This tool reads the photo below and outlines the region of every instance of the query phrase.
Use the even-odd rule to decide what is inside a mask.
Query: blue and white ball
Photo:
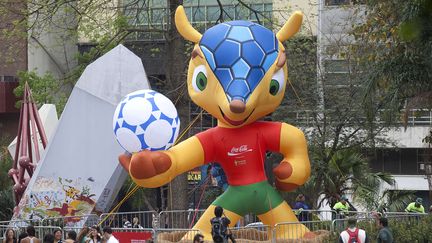
[[[146,149],[153,151],[160,150],[165,150],[172,146],[178,137],[180,126],[180,122],[177,111],[173,103],[165,96],[155,91],[146,89],[133,92],[127,95],[118,105],[115,111],[113,119],[113,129],[117,140],[122,147],[130,153],[137,152]]]

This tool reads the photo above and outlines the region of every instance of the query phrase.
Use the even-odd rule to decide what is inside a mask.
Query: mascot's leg
[[[193,229],[196,230],[200,231],[200,233],[204,235],[205,242],[206,241],[212,241],[210,220],[215,217],[214,213],[215,205],[210,205],[203,214],[198,221],[194,226]],[[225,217],[229,218],[231,222],[230,227],[233,227],[236,223],[241,217],[241,216],[237,214],[226,209],[224,209],[224,213]],[[192,240],[194,236],[194,234],[188,234],[183,237],[184,240],[189,239],[187,240]]]
[[[299,223],[297,218],[293,212],[290,206],[284,201],[274,208],[267,212],[258,216],[264,225],[269,225],[273,227],[276,224],[284,222],[292,222],[292,224],[282,224],[276,227],[276,237],[279,239],[296,239],[301,238],[309,231],[303,224]],[[271,231],[271,236],[273,233]]]

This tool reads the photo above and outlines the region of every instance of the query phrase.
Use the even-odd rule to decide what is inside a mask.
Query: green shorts
[[[256,183],[252,184],[243,186],[229,186],[226,191],[215,200],[211,205],[220,206],[224,208],[241,216],[247,215],[245,214],[249,213],[253,213],[257,215],[263,214],[277,207],[284,201],[278,192],[266,181]]]

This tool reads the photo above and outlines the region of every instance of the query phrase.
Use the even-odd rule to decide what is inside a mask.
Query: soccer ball
[[[161,150],[165,150],[173,145],[178,136],[180,126],[180,122],[177,111],[173,103],[165,96],[153,90],[145,89],[133,92],[129,94],[118,104],[113,117],[113,127],[114,133],[119,144],[129,153],[138,152],[145,149],[152,151]]]

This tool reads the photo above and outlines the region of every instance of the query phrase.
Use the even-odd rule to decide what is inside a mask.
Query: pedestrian
[[[21,240],[22,243],[39,243],[42,241],[36,237],[35,234],[35,230],[34,226],[30,225],[28,227],[27,225],[26,231],[28,236]]]
[[[45,235],[43,239],[43,243],[55,243],[55,236],[52,234],[45,234]]]
[[[393,243],[393,236],[392,232],[388,226],[388,219],[384,217],[379,213],[374,212],[372,214],[376,221],[376,224],[379,231],[378,234],[377,239],[377,243]]]
[[[4,236],[3,243],[16,243],[17,241],[15,234],[15,231],[13,229],[9,228],[10,229],[7,229]]]
[[[86,243],[100,243],[102,239],[102,237],[100,233],[99,228],[97,225],[93,225],[95,226],[92,226],[89,233],[87,238]]]
[[[406,207],[405,211],[409,213],[425,213],[425,210],[422,204],[423,201],[422,198],[418,198],[415,200],[416,201],[411,203]]]
[[[132,228],[142,229],[144,228],[140,225],[138,217],[134,217],[133,220],[132,224],[133,222]]]
[[[343,218],[348,215],[349,210],[350,206],[348,203],[348,200],[346,196],[341,196],[339,202],[336,203],[333,207],[333,208],[337,213],[339,216],[339,218]]]
[[[299,221],[309,221],[309,212],[303,210],[308,210],[310,209],[308,205],[305,202],[305,197],[303,194],[299,194],[296,198],[296,202],[293,208],[295,211],[296,209],[295,213]]]
[[[131,223],[127,218],[126,215],[125,218],[124,216],[122,220],[123,222],[123,228],[132,228],[132,224]]]
[[[432,204],[429,208],[429,214],[432,214]]]
[[[75,231],[71,230],[67,232],[67,239],[63,242],[68,243],[76,243],[77,235],[77,233]]]
[[[111,227],[107,226],[103,228],[103,237],[106,241],[106,243],[119,243],[119,241],[112,235],[112,231]]]
[[[90,230],[89,227],[85,226],[80,230],[80,232],[78,234],[77,239],[77,243],[85,243],[87,239],[87,235],[88,235]]]
[[[18,237],[18,243],[21,243],[23,239],[27,237],[29,235],[25,232],[21,232]]]
[[[228,232],[228,227],[231,222],[227,217],[222,217],[223,215],[223,208],[220,206],[216,206],[214,211],[215,217],[210,220],[211,226],[211,232],[213,240],[216,243],[223,243],[228,242],[228,237],[234,243],[235,243],[235,239],[233,238],[232,234]]]
[[[63,233],[61,229],[56,229],[56,231],[55,229],[53,233],[54,237],[54,242],[57,243],[63,243],[62,237],[63,239]]]
[[[357,222],[356,218],[349,218],[348,221],[348,228],[340,233],[339,242],[340,243],[368,243],[369,241],[366,233],[365,230],[361,229],[357,227]]]
[[[193,243],[204,243],[204,236],[202,234],[198,233],[194,236]]]

